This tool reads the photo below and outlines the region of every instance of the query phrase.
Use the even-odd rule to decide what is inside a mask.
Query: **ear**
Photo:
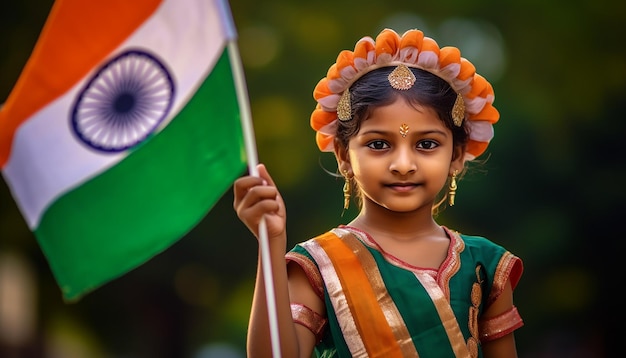
[[[456,172],[461,173],[464,167],[465,149],[463,146],[458,145],[454,147],[453,151],[452,160],[450,164],[450,175],[456,171]]]
[[[351,174],[352,170],[350,160],[348,152],[348,148],[344,147],[336,138],[334,144],[334,152],[338,165],[338,171],[343,175],[346,171]]]

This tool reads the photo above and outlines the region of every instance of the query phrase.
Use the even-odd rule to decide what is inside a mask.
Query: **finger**
[[[257,168],[259,172],[259,176],[265,180],[266,180],[267,184],[271,186],[275,186],[275,184],[267,169],[264,164],[259,164],[258,163]]]
[[[270,215],[276,213],[279,209],[279,204],[274,200],[270,200],[266,199],[258,202],[251,206],[242,206],[237,212],[241,217],[252,218],[257,218],[253,220],[257,225],[260,221],[261,217],[265,215]]]
[[[275,197],[279,204],[279,206],[284,206],[282,197],[278,189],[264,164],[259,164],[257,167],[260,177],[264,179],[266,181],[265,185],[276,189],[276,197]]]
[[[278,194],[276,188],[271,186],[259,185],[254,185],[256,186],[249,187],[248,190],[235,200],[235,209],[239,211],[258,204],[258,203],[266,200],[275,201]]]
[[[239,202],[243,199],[250,189],[254,187],[263,185],[264,179],[258,177],[252,176],[245,176],[237,179],[234,183],[233,189],[234,197],[234,205],[237,206]]]
[[[247,203],[248,206],[251,206],[260,201],[267,200],[276,200],[278,192],[276,188],[272,186],[259,185],[249,188],[243,199],[243,202]]]
[[[249,205],[248,200],[251,196],[247,195],[241,205],[236,208],[236,212],[241,221],[245,223],[252,232],[256,235],[258,234],[258,228],[262,218],[268,215],[274,215],[279,213],[280,207],[279,203],[274,199],[263,199],[254,203],[253,205]]]

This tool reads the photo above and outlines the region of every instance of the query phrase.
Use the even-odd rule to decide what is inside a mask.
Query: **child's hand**
[[[251,176],[245,176],[236,180],[234,184],[234,208],[239,218],[258,239],[259,235],[259,224],[263,216],[265,216],[269,239],[284,234],[286,225],[286,215],[285,206],[281,196],[276,187],[267,170],[262,163],[257,166],[259,173],[259,177]]]

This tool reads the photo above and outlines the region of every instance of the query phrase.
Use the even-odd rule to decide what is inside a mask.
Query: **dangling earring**
[[[344,204],[342,214],[349,208],[351,193],[351,186],[350,179],[348,176],[348,172],[349,171],[345,170],[343,171],[344,175],[344,184],[343,188]]]
[[[457,187],[457,183],[456,181],[458,172],[459,171],[455,170],[452,175],[450,182],[448,196],[449,194],[449,206],[454,206],[455,202],[455,198]]]

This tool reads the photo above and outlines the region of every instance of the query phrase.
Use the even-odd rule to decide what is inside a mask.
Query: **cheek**
[[[368,157],[364,159],[365,156],[361,154],[361,156],[357,151],[351,150],[348,152],[350,163],[354,175],[359,176],[363,173],[372,173],[373,170],[375,173],[380,172],[380,163],[372,158]]]
[[[352,149],[349,149],[347,155],[352,171],[355,173],[360,170],[361,165],[360,164],[358,159],[359,157],[357,153]]]
[[[449,166],[442,166],[442,167],[438,169],[437,173],[438,173],[436,180],[437,182],[437,186],[439,186],[443,189],[445,189],[448,178],[449,178],[450,172]]]
[[[447,179],[449,175],[450,171],[450,161],[443,158],[435,159],[426,162],[422,162],[421,169],[423,174],[428,175],[433,182],[439,184],[443,185]]]

